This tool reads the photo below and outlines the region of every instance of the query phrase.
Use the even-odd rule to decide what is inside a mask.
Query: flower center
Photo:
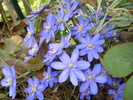
[[[31,90],[34,92],[37,90],[34,86]]]
[[[27,35],[30,36],[31,34],[31,32],[28,32]]]
[[[103,74],[99,74],[103,76],[105,75]]]
[[[113,86],[117,86],[117,83],[113,83]]]
[[[12,78],[8,78],[7,81],[8,83],[12,83]]]
[[[63,21],[62,20],[62,18],[60,18],[56,21],[59,22]]]
[[[93,78],[93,76],[88,76],[88,79],[92,80]]]
[[[49,30],[52,28],[49,26],[47,26],[46,29]]]
[[[51,78],[51,76],[49,75],[47,76],[45,77],[47,78]]]
[[[83,28],[82,26],[79,26],[79,29],[80,31],[84,29]]]
[[[69,12],[67,11],[64,13],[69,14]]]
[[[35,50],[35,48],[32,48],[32,52],[36,51]]]
[[[74,67],[72,63],[71,65],[70,63],[69,68],[73,68]]]
[[[57,49],[53,48],[55,49],[52,49],[52,53],[56,53]]]
[[[88,44],[88,47],[92,48],[94,46],[92,44]]]
[[[102,33],[106,33],[106,31],[104,30],[102,30]]]

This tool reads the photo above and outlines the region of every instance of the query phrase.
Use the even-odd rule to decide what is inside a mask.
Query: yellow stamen
[[[93,79],[93,76],[88,76],[88,79],[91,79],[89,80]]]
[[[88,47],[93,47],[93,45],[91,44],[89,44]]]
[[[83,28],[82,26],[79,26],[79,29],[80,31],[84,29]]]
[[[30,36],[32,34],[29,32],[26,34]]]
[[[74,66],[71,64],[70,63],[69,68],[72,68]]]
[[[117,86],[117,83],[113,83],[113,86]]]
[[[49,75],[47,76],[46,77],[46,78],[50,78],[52,76]]]
[[[35,48],[32,48],[33,53],[35,50]]]
[[[46,29],[49,30],[52,28],[49,26],[47,26]]]
[[[12,83],[12,79],[10,78],[8,78],[7,81],[8,83]]]
[[[59,22],[63,21],[62,20],[62,18],[60,18],[56,21]]]
[[[38,90],[34,87],[30,90],[34,91]]]

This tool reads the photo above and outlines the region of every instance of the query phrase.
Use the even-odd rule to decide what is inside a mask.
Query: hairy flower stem
[[[76,88],[76,86],[74,86],[74,88],[70,96],[69,100],[71,100],[71,98]]]

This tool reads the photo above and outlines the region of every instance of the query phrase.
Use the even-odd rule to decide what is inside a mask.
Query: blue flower
[[[108,74],[108,73],[105,69],[103,65],[102,64],[100,75],[107,77],[107,83],[110,78],[110,74]],[[104,86],[104,83],[99,83],[100,88],[101,87]]]
[[[67,1],[66,4],[65,14],[64,19],[67,20],[70,18],[71,18],[80,11],[79,10],[78,8],[76,11],[77,5],[78,7],[78,2],[74,2],[76,3],[72,4],[72,7],[70,3],[70,2]]]
[[[70,2],[70,4],[78,3],[78,6],[82,5],[82,3],[76,0],[61,0],[62,4],[65,5],[66,5],[67,2]]]
[[[73,85],[76,86],[78,85],[78,79],[82,80],[80,81],[85,81],[85,76],[81,70],[83,70],[87,69],[90,65],[90,63],[86,61],[82,60],[78,61],[79,55],[79,51],[78,49],[74,49],[72,53],[71,59],[69,56],[66,52],[63,52],[62,55],[59,56],[59,60],[60,58],[61,62],[53,62],[51,63],[51,67],[57,70],[63,70],[59,76],[59,83],[61,83],[67,80],[68,76],[70,76],[70,80]]]
[[[80,38],[81,35],[85,35],[86,32],[93,28],[93,25],[91,24],[89,24],[89,19],[88,17],[85,21],[81,15],[78,19],[79,23],[77,26],[73,26],[69,28],[73,31],[72,34],[72,35],[76,35],[75,39],[76,38]]]
[[[121,35],[119,34],[113,35],[113,33],[109,39],[111,39],[111,40],[119,37]]]
[[[113,96],[111,96],[115,99],[113,100],[124,100],[122,96],[123,96],[123,92],[125,85],[125,83],[124,83],[120,85],[117,91],[117,93],[115,90],[111,90],[111,88],[108,92],[108,94],[113,94]]]
[[[46,39],[46,43],[48,43],[50,41],[51,37],[54,38],[56,33],[55,33],[57,30],[57,26],[55,24],[56,18],[55,20],[55,15],[51,14],[49,14],[47,18],[47,22],[43,22],[45,23],[43,25],[44,29],[41,33],[40,44],[40,46],[45,39]]]
[[[119,84],[124,80],[121,78],[117,78],[119,79],[111,77],[109,78],[108,79],[107,83],[110,88],[115,89],[113,88],[117,88],[121,85]]]
[[[58,20],[56,20],[56,25],[58,25],[58,30],[60,30],[64,31],[65,28],[64,23],[65,21],[66,23],[67,19],[66,21],[64,17],[65,13],[63,9],[59,9],[61,10],[58,10],[58,15],[57,15],[54,17]]]
[[[49,46],[47,54],[44,55],[45,59],[46,58],[43,62],[48,62],[46,61],[51,62],[55,59],[55,57],[59,55],[63,52],[63,48],[66,48],[72,44],[70,43],[69,42],[71,36],[71,32],[66,38],[62,35],[61,42],[59,43],[50,43]]]
[[[44,78],[40,80],[40,81],[43,85],[44,83],[47,88],[49,84],[50,88],[52,88],[55,82],[56,84],[58,82],[57,78],[54,78],[60,73],[57,71],[51,72],[51,67],[49,66],[46,73],[46,71],[43,72],[43,76]]]
[[[33,81],[30,77],[28,80],[29,87],[24,89],[24,93],[25,91],[27,93],[28,91],[29,95],[26,99],[27,100],[32,100],[37,97],[39,100],[44,100],[44,97],[42,92],[43,92],[45,88],[46,88],[44,84],[39,84],[39,79],[37,77],[33,77]]]
[[[24,42],[26,42],[27,49],[28,48],[30,48],[34,43],[34,30],[35,32],[34,27],[34,22],[29,20],[28,21],[28,26],[26,27],[28,32],[25,38],[24,37]]]
[[[25,59],[24,62],[26,62],[30,60],[38,51],[40,47],[35,41],[34,43],[28,51],[28,52],[30,56],[23,58]]]
[[[50,9],[46,9],[44,10],[45,7],[50,4],[51,0],[47,1],[49,2],[46,2],[44,6],[40,6],[40,7],[36,9],[36,11],[31,12],[31,15],[26,16],[26,18],[30,18],[30,20],[33,20],[40,15],[42,11],[50,11]]]
[[[9,96],[11,97],[12,95],[12,99],[14,99],[16,95],[16,86],[17,88],[16,83],[16,76],[15,69],[13,65],[12,65],[9,69],[6,65],[2,64],[3,68],[2,71],[5,76],[5,77],[6,78],[2,79],[1,84],[3,86],[7,86],[5,87],[9,86]]]
[[[92,98],[90,96],[91,92],[90,94],[90,89],[89,87],[86,91],[81,93],[80,95],[80,99],[88,98],[86,99],[89,100]]]
[[[117,30],[111,30],[112,26],[111,24],[109,25],[108,25],[102,28],[99,32],[101,35],[100,39],[101,38],[108,38],[112,36],[112,34],[117,32]]]
[[[93,69],[92,70],[91,72],[90,68],[89,68],[84,71],[85,77],[86,75],[86,80],[81,84],[79,92],[80,90],[80,92],[84,92],[88,89],[86,88],[90,88],[90,92],[95,95],[95,93],[96,95],[98,91],[98,87],[96,83],[96,82],[99,83],[103,83],[107,82],[107,78],[105,76],[99,75],[101,70],[101,64],[95,64]]]
[[[85,35],[85,38],[81,37],[79,40],[82,44],[77,45],[76,48],[81,49],[80,52],[80,56],[83,56],[87,54],[87,57],[89,61],[92,61],[94,59],[92,58],[99,59],[98,51],[99,52],[103,52],[104,51],[102,47],[99,45],[102,45],[105,41],[101,39],[98,38],[100,38],[100,34],[98,33],[93,36],[91,36],[88,34]]]

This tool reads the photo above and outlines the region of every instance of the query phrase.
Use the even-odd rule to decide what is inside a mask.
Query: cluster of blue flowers
[[[43,100],[44,98],[43,94],[42,92],[48,87],[52,88],[54,85],[54,83],[61,83],[67,81],[65,80],[70,80],[73,86],[77,86],[79,83],[80,87],[79,91],[81,94],[79,99],[83,99],[85,96],[88,100],[92,99],[90,95],[96,95],[98,92],[98,86],[104,86],[105,83],[110,84],[108,85],[114,84],[113,81],[110,81],[111,77],[105,70],[101,63],[96,63],[92,62],[97,59],[97,61],[100,57],[99,53],[105,52],[102,46],[105,42],[105,38],[109,38],[113,36],[111,35],[116,32],[116,30],[112,30],[112,25],[108,25],[102,28],[99,32],[92,35],[92,32],[97,29],[98,26],[94,20],[90,17],[80,14],[84,12],[79,7],[83,4],[82,3],[75,0],[61,0],[60,5],[56,5],[56,13],[53,13],[52,10],[54,9],[46,9],[47,6],[51,4],[51,0],[48,2],[43,6],[41,6],[39,11],[34,12],[33,11],[31,15],[27,16],[29,18],[28,23],[27,30],[28,32],[24,40],[28,49],[29,56],[25,58],[24,62],[28,61],[37,54],[43,42],[45,42],[49,44],[47,54],[43,54],[44,60],[41,62],[46,63],[47,67],[47,71],[43,71],[43,77],[40,81],[37,77],[33,77],[33,79],[29,78],[28,81],[29,87],[24,89],[24,92],[29,93],[29,96],[25,99],[28,100],[32,100],[37,97],[39,100]],[[3,73],[6,77],[1,81],[2,86],[10,86],[9,95],[13,98],[15,98],[16,92],[16,78],[14,66],[11,66],[9,69],[7,66],[3,65]],[[39,41],[36,41],[35,36],[36,38],[36,31],[38,31],[34,29],[34,19],[39,16],[42,11],[50,11],[52,12],[52,13],[47,16],[46,20],[43,24],[43,30],[41,30],[40,35]],[[109,90],[109,94],[113,94],[114,99],[118,97],[122,98],[122,94],[118,94],[124,89],[124,85],[123,84],[116,88],[119,88],[116,93],[114,90]],[[59,31],[67,32],[67,35],[62,35],[61,38],[60,42],[50,43],[51,39],[56,37],[57,36]],[[100,11],[100,13],[94,12],[98,14],[99,15],[98,16],[97,22],[100,22],[100,19],[104,17],[102,15]],[[72,51],[71,49],[72,43],[69,41],[74,40],[76,45],[72,45],[75,47]],[[96,17],[94,13],[93,15],[94,19]],[[73,25],[69,24],[66,23],[70,23],[74,23]],[[73,20],[77,18],[77,21]],[[90,11],[86,11],[89,13],[91,12]],[[108,17],[107,20],[109,19]],[[115,88],[110,88],[113,89]],[[118,95],[116,96],[117,93]]]

